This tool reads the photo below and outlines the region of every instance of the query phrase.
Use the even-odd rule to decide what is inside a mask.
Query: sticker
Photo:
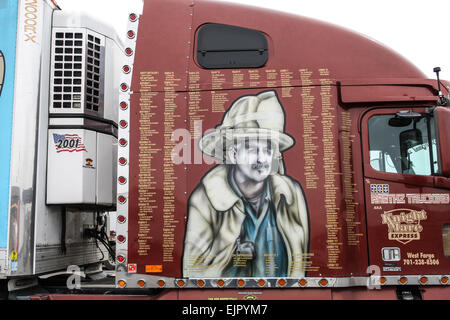
[[[137,271],[137,264],[128,264],[128,273],[136,273]]]
[[[382,260],[387,262],[400,261],[401,259],[400,249],[396,247],[385,247],[387,248],[382,248]]]
[[[371,196],[371,204],[450,204],[450,194],[433,194],[399,193],[389,193],[389,184],[370,184]]]
[[[386,211],[381,215],[382,219],[382,224],[386,224],[388,227],[388,240],[395,240],[403,244],[406,244],[414,240],[420,240],[420,234],[423,229],[423,227],[420,222],[427,219],[427,213],[423,210],[420,211],[408,209],[393,209],[395,210]]]
[[[16,251],[12,251],[10,256],[11,262],[16,262],[18,257],[17,258],[17,253]]]
[[[85,159],[85,164],[83,166],[84,168],[95,169],[94,165],[93,164],[94,161],[92,160],[94,159],[88,158]]]
[[[383,266],[383,271],[386,272],[401,272],[402,270],[402,268],[397,266],[395,263],[384,263]]]
[[[407,252],[406,256],[403,260],[403,264],[406,265],[424,266],[425,265],[431,266],[435,265],[439,265],[440,263],[439,259],[432,253],[425,253],[421,252],[415,253],[411,252]]]
[[[82,138],[77,134],[59,134],[53,133],[53,137],[57,153],[64,152],[74,152],[87,151],[83,143],[82,142]]]
[[[163,272],[163,270],[162,265],[146,265],[145,268],[145,272],[150,273],[159,273]]]

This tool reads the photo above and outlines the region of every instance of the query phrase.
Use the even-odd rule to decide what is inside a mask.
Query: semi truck
[[[130,12],[125,43],[93,20],[79,19],[76,24],[53,4],[45,1],[37,12],[53,17],[40,37],[39,55],[27,50],[35,35],[25,33],[31,0],[19,2],[17,22],[9,15],[11,31],[2,52],[5,60],[5,81],[1,98],[5,122],[10,125],[5,143],[2,203],[3,266],[0,272],[11,291],[23,278],[44,286],[42,279],[52,272],[80,266],[88,274],[111,254],[115,265],[109,285],[95,284],[97,292],[113,291],[126,299],[132,294],[151,299],[430,299],[448,297],[450,270],[450,181],[449,82],[439,78],[440,69],[435,67],[436,79],[428,79],[416,66],[382,44],[341,27],[301,16],[216,1],[200,0],[144,0],[142,12]],[[32,298],[63,299],[80,291],[66,283],[62,295],[36,294]],[[104,240],[108,216],[115,225],[115,250]],[[77,70],[81,70],[80,91],[74,91]],[[81,47],[80,58],[70,49],[78,40]]]

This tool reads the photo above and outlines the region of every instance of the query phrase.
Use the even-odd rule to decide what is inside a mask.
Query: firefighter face
[[[237,171],[249,181],[260,182],[265,180],[271,172],[274,153],[271,141],[270,140],[246,139],[244,141],[236,143],[233,149],[231,157],[232,161],[236,166]]]

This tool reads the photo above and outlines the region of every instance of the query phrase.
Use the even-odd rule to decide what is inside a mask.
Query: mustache
[[[270,166],[270,164],[266,162],[267,163],[256,163],[251,165],[251,168],[254,169],[258,170],[264,168],[264,169],[268,169]]]

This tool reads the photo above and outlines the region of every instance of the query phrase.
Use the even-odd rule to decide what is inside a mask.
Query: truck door
[[[442,275],[447,274],[450,266],[450,241],[449,180],[441,176],[437,130],[432,113],[427,113],[427,108],[406,108],[375,108],[368,111],[362,119],[361,128],[362,140],[365,197],[367,221],[369,264],[378,266],[383,275],[396,277],[386,277],[392,281],[398,281],[398,276],[415,275],[406,277],[409,284],[419,283],[419,275],[427,275],[427,281],[439,281]]]

